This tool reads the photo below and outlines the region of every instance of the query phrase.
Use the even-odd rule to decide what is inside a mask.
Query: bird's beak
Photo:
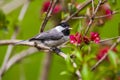
[[[68,28],[71,30],[72,30],[72,28]]]

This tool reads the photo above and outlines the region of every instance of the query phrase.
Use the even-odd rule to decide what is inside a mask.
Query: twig
[[[94,13],[95,6],[94,5],[94,0],[92,0],[92,12]]]
[[[13,48],[14,46],[13,45],[9,45],[7,51],[5,55],[5,57],[3,61],[3,63],[0,69],[0,79],[2,80],[2,76],[1,76],[5,69],[6,63],[7,63],[10,56]],[[11,39],[12,40],[14,40],[16,37],[18,33],[18,28],[16,26],[15,31],[12,36]]]
[[[71,15],[69,16],[64,20],[61,22],[67,22],[68,21],[77,14],[82,10],[88,5],[90,4],[92,0],[89,0],[85,1],[82,5],[81,3],[81,7],[75,12]]]
[[[16,9],[19,9],[17,8],[21,6],[25,3],[26,3],[27,0],[12,0],[12,1],[8,3],[1,7],[0,6],[0,10],[1,8],[2,10],[5,14],[9,14],[10,13]]]
[[[98,65],[99,67],[100,63],[102,63],[104,61],[108,54],[106,54],[94,65],[91,69],[91,71],[95,70],[97,67]],[[115,43],[113,43],[113,44],[110,48],[109,50],[113,50],[118,44],[119,42],[120,44],[120,39],[119,37]]]
[[[48,80],[48,76],[50,68],[52,57],[52,55],[50,51],[48,52],[47,53],[44,58],[43,62],[43,66],[40,78],[39,80]]]
[[[94,17],[96,18],[102,18],[106,17],[119,13],[119,11],[114,11],[110,14],[99,16]]]
[[[42,23],[41,27],[40,32],[43,32],[45,27],[45,26],[50,18],[55,6],[56,6],[58,0],[52,1],[54,0],[51,0],[51,3],[49,7],[45,18]]]
[[[100,41],[100,43],[112,40],[119,38],[120,36],[115,37],[106,39]]]
[[[0,40],[0,46],[3,45],[7,45],[12,44],[13,45],[17,43],[18,42],[23,41],[21,40]],[[36,47],[36,44],[33,42],[23,42],[18,45],[21,45],[33,47]],[[42,49],[45,50],[49,50],[50,48],[46,46],[45,46],[42,44],[38,44],[37,47]]]
[[[75,72],[75,73],[78,77],[78,80],[82,80],[81,75],[79,70],[77,69]],[[71,62],[74,68],[77,68],[77,64],[72,60],[74,59],[70,59]]]
[[[65,53],[61,52],[59,52],[61,53],[57,54],[65,59],[67,58],[67,55]]]
[[[18,20],[21,21],[22,21],[28,8],[30,1],[31,0],[27,0],[26,3],[25,2],[22,8],[18,17]]]
[[[80,16],[76,17],[71,18],[73,19],[84,19],[88,17],[86,16]]]
[[[84,34],[84,36],[87,35],[88,32],[94,20],[94,18],[101,4],[103,3],[102,0],[99,0],[98,4],[95,10],[90,19],[90,22],[89,22]]]
[[[35,52],[39,51],[35,48],[28,48],[28,49],[21,52],[12,57],[7,63],[5,71],[7,71],[10,67],[11,69],[12,64],[13,65],[24,58],[30,55],[35,54]]]
[[[60,51],[58,54],[58,55],[62,57],[66,60],[68,56],[64,53]],[[79,70],[77,69],[75,72],[75,73],[78,77],[78,80],[82,80],[81,75]],[[71,57],[70,60],[74,68],[77,68],[77,65]]]
[[[113,15],[119,13],[119,11],[114,11],[110,14],[98,16],[95,16],[94,19],[103,18]],[[80,19],[87,18],[87,16],[81,16],[77,17],[73,17],[72,19]]]
[[[26,77],[24,67],[23,65],[25,64],[20,64],[19,68],[20,70],[20,80],[26,80]]]

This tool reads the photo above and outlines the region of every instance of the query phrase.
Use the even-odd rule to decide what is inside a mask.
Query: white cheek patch
[[[62,32],[60,31],[64,30],[64,28],[60,26],[57,26],[55,29],[59,32]]]

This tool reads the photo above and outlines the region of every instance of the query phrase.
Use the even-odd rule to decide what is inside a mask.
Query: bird
[[[34,37],[31,38],[26,41],[33,42],[35,42],[39,44],[40,43],[41,43],[46,46],[52,48],[53,47],[57,47],[61,45],[67,41],[69,40],[70,30],[71,29],[69,24],[65,22],[61,22],[63,23],[60,23],[55,27],[47,31],[40,33]]]

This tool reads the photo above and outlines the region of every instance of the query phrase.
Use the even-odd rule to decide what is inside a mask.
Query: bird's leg
[[[39,50],[41,50],[40,46],[39,48],[37,42],[34,42],[35,45],[33,46],[35,47]]]
[[[51,49],[53,49],[51,50],[58,54],[62,51],[60,49],[56,47],[52,47]]]

